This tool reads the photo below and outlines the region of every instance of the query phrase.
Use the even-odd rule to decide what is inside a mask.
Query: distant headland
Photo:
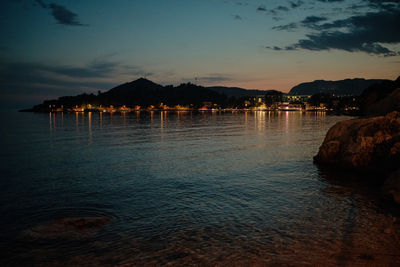
[[[107,91],[89,94],[85,93],[75,96],[63,96],[53,100],[45,100],[42,104],[20,111],[45,112],[83,112],[87,111],[108,112],[125,112],[145,110],[276,110],[330,111],[344,113],[357,113],[360,108],[360,95],[366,89],[377,84],[391,81],[385,80],[349,79],[337,81],[329,81],[317,80],[313,82],[302,83],[292,88],[288,94],[275,90],[249,90],[241,88],[220,86],[206,87],[190,83],[184,83],[177,86],[168,85],[164,86],[142,78],[119,85]]]

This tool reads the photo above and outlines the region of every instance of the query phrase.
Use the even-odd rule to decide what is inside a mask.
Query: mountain
[[[201,106],[203,102],[212,102],[218,104],[222,104],[226,101],[226,96],[204,87],[195,85],[190,83],[182,84],[175,87],[171,85],[167,86],[163,86],[143,78],[141,78],[132,82],[120,85],[98,96],[100,101],[104,105],[119,105],[136,106],[134,105],[147,106],[152,105],[157,106],[161,103],[168,105],[187,105],[192,104],[195,106]]]
[[[46,112],[52,109],[61,107],[65,109],[69,109],[78,106],[87,104],[109,106],[120,106],[124,105],[132,107],[137,105],[143,107],[148,107],[152,105],[158,106],[162,103],[169,106],[182,105],[192,105],[194,108],[203,106],[203,102],[211,102],[218,105],[223,106],[228,104],[227,96],[205,87],[199,86],[189,83],[179,85],[175,87],[171,85],[167,86],[163,86],[143,78],[117,86],[108,91],[97,95],[91,94],[83,94],[75,96],[64,96],[54,100],[46,100],[41,104],[35,106],[30,110],[25,111],[42,111]]]
[[[224,94],[229,97],[234,97],[238,98],[245,97],[254,97],[260,95],[264,95],[269,92],[273,91],[275,90],[263,90],[251,89],[251,90],[235,87],[234,87],[214,86],[212,87],[206,87],[206,88],[217,92],[221,94]]]
[[[360,95],[365,89],[374,84],[383,82],[388,80],[378,79],[366,79],[357,78],[353,79],[349,79],[334,81],[316,80],[312,82],[302,83],[293,87],[288,94],[293,95],[312,95],[317,93],[321,93],[343,95]]]
[[[204,87],[189,83],[179,85],[175,87],[171,85],[165,86],[160,85],[144,78],[139,78],[137,80],[119,85],[105,92],[96,95],[92,94],[83,94],[75,96],[64,96],[54,100],[47,100],[42,103],[26,111],[41,111],[46,112],[55,108],[70,109],[78,106],[90,104],[96,106],[100,105],[104,106],[108,106],[112,105],[117,107],[125,105],[129,107],[140,106],[144,108],[151,106],[159,106],[161,103],[168,106],[185,105],[190,105],[194,108],[202,107],[205,102],[211,102],[222,107],[231,106],[239,106],[243,101],[242,97],[249,97],[264,94],[271,91],[257,90],[249,90],[233,87],[224,87],[220,86],[212,87]]]
[[[158,105],[162,102],[165,89],[166,88],[149,80],[141,78],[134,81],[116,86],[108,91],[98,95],[98,100],[100,104],[107,106],[111,105],[118,106],[125,105],[129,106],[142,105]]]

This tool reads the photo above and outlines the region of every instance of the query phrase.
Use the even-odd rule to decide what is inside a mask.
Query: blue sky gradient
[[[0,54],[0,104],[23,106],[39,103],[45,99],[109,89],[121,83],[144,77],[161,84],[177,84],[190,81],[206,86],[215,85],[237,86],[252,89],[275,89],[287,92],[290,88],[299,83],[319,79],[334,80],[359,77],[396,79],[400,72],[400,25],[400,1],[348,0],[291,1],[213,0],[153,0],[121,1],[93,0],[84,1],[6,0],[0,3],[0,29],[1,33]]]

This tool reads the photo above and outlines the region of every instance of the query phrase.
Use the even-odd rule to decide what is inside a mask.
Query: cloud
[[[318,0],[316,1],[323,2],[342,2],[345,0]]]
[[[397,9],[400,8],[400,1],[398,0],[380,0],[382,1],[374,0],[364,0],[364,3],[365,1],[368,7],[380,10],[392,10],[392,11]]]
[[[289,8],[288,8],[284,6],[279,6],[275,8],[275,10],[280,11],[289,11]]]
[[[393,51],[384,46],[384,44],[396,44],[400,43],[400,28],[393,25],[400,25],[400,10],[391,11],[385,10],[377,12],[371,12],[361,15],[354,16],[342,20],[338,20],[320,25],[315,25],[316,21],[320,22],[322,18],[318,17],[310,17],[302,21],[303,26],[318,30],[321,32],[306,35],[307,39],[301,39],[296,43],[281,49],[290,50],[303,49],[317,51],[335,49],[353,52],[363,52],[376,55],[391,56],[399,55],[399,51]]]
[[[41,6],[43,8],[47,8],[47,5],[41,0],[35,0],[35,2]]]
[[[313,16],[309,16],[307,17],[302,21],[300,22],[304,25],[307,25],[314,24],[324,21],[328,20],[327,19],[326,17]]]
[[[289,23],[289,24],[277,26],[272,27],[272,29],[277,30],[289,30],[289,31],[297,28],[298,26],[298,24],[296,23]]]
[[[259,7],[258,5],[257,11],[265,11],[263,12],[267,11],[266,7],[264,5],[260,5]]]
[[[279,11],[288,12],[289,10],[289,8],[284,6],[279,6],[275,8],[271,9],[268,10],[265,6],[266,5],[260,5],[259,7],[258,5],[257,11],[266,12],[272,15],[277,15]]]
[[[300,0],[296,2],[290,1],[289,4],[290,2],[290,7],[293,9],[297,8],[303,5],[304,3],[304,2]]]
[[[0,97],[9,101],[33,104],[40,100],[56,98],[63,95],[74,95],[85,92],[89,93],[112,88],[116,84],[141,76],[151,76],[152,74],[139,67],[126,65],[120,62],[114,62],[101,59],[97,59],[84,66],[78,66],[56,65],[28,62],[0,62]]]
[[[194,81],[199,84],[206,85],[213,85],[225,82],[233,81],[234,79],[228,75],[216,73],[210,73],[212,74],[208,74],[205,76],[200,76],[193,78],[182,78],[181,81],[184,82],[192,82]]]
[[[200,82],[209,83],[217,83],[229,81],[232,81],[232,78],[224,75],[216,74],[212,74],[208,76],[198,77],[197,78]]]
[[[67,25],[72,26],[85,26],[85,25],[80,23],[77,19],[77,14],[74,13],[69,10],[63,6],[57,4],[51,3],[48,7],[52,10],[52,14],[59,24]]]
[[[46,4],[41,0],[35,0],[36,3],[41,7],[45,9],[51,9],[51,13],[54,18],[59,24],[71,26],[87,26],[87,25],[80,23],[78,19],[78,15],[69,10],[64,6],[60,5],[54,3]]]
[[[136,66],[125,65],[120,62],[113,62],[100,59],[96,59],[84,66],[53,65],[40,63],[12,62],[4,63],[0,64],[0,82],[3,82],[23,80],[29,82],[33,81],[36,82],[45,82],[57,80],[58,81],[65,82],[88,81],[112,78],[120,74],[138,75],[147,74],[144,70]],[[23,76],[28,79],[15,79]]]
[[[232,15],[235,20],[242,20],[243,19],[240,15],[236,14],[234,15]]]
[[[264,48],[271,49],[276,51],[280,51],[284,49],[281,48],[276,46],[270,47],[271,46],[267,46]]]
[[[283,30],[290,31],[299,27],[299,26],[303,26],[308,28],[312,28],[312,29],[320,27],[317,23],[324,21],[328,20],[327,19],[326,17],[310,16],[307,17],[299,23],[291,23],[284,25],[276,26],[272,27],[272,29],[277,30]]]
[[[248,6],[249,4],[245,2],[236,2],[236,5],[243,6]]]

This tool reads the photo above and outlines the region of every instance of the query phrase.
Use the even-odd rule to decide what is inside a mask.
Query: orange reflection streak
[[[289,111],[286,111],[285,114],[285,133],[288,133],[289,131]]]
[[[160,114],[160,131],[161,141],[165,140],[164,139],[164,124],[166,113],[166,111],[161,111]]]
[[[140,116],[140,112],[138,109],[136,112],[136,121],[139,122]]]
[[[51,131],[52,129],[52,114],[50,111],[49,116],[49,127]]]
[[[244,117],[245,129],[248,130],[248,115],[247,111],[244,111]]]
[[[121,112],[124,129],[126,126],[126,112]]]
[[[166,111],[161,111],[160,114],[160,126],[162,130],[164,128],[164,124],[166,115]]]
[[[265,126],[265,112],[263,111],[254,111],[255,127],[258,131],[263,131],[263,129]]]
[[[79,131],[79,114],[80,113],[76,112],[75,113],[76,117],[75,115],[76,119],[75,117],[76,123],[76,129],[78,133]]]
[[[89,140],[90,145],[92,142],[92,112],[88,112],[88,124]]]
[[[64,112],[61,112],[61,126],[63,129],[64,125],[64,116],[63,118]]]

